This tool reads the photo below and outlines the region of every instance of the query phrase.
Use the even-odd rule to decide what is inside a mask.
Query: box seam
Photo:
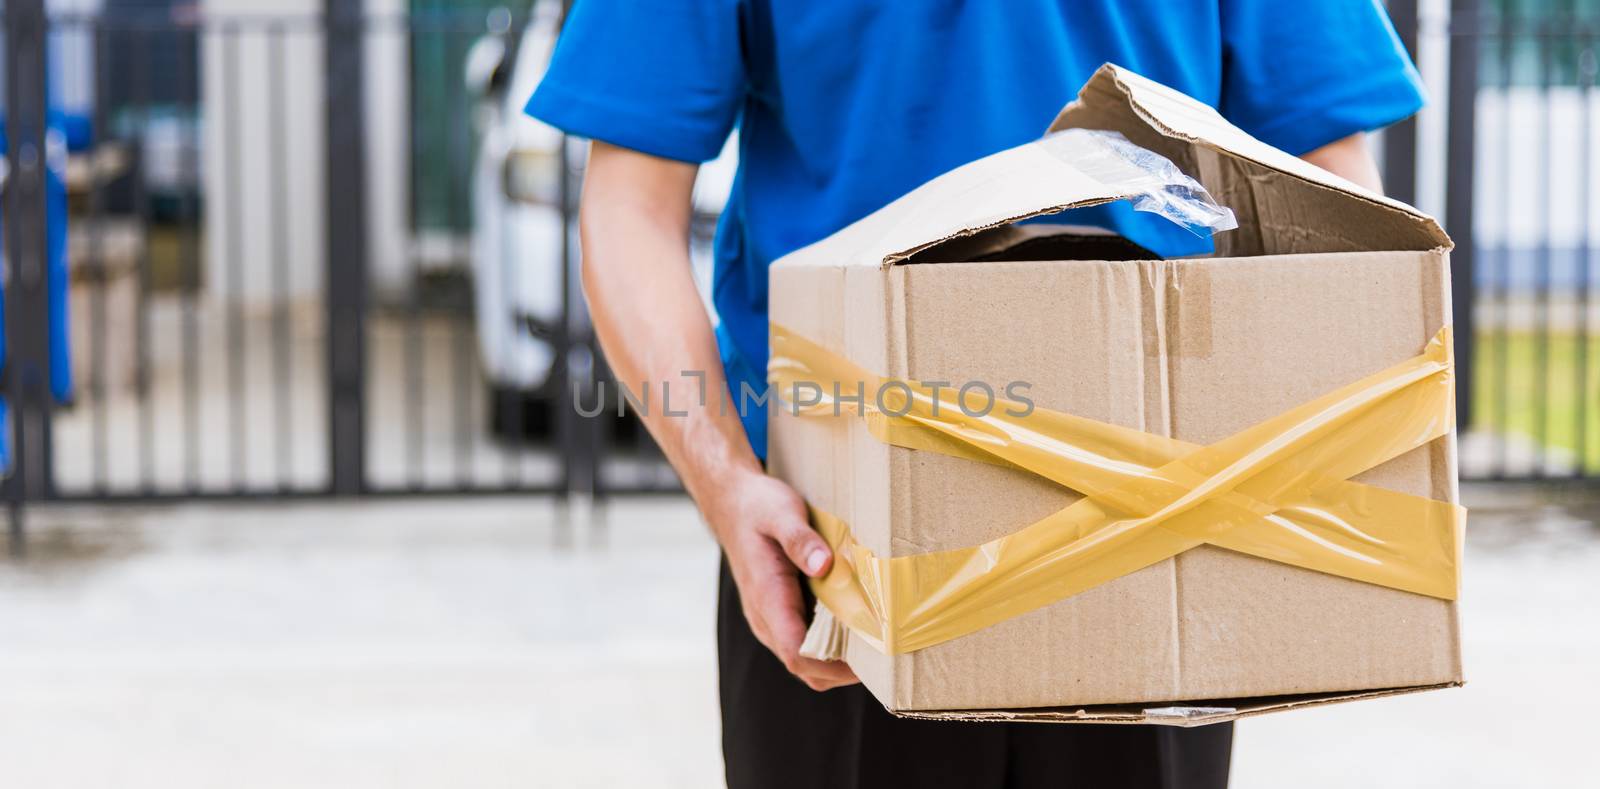
[[[909,378],[906,292],[909,276],[904,268],[894,267],[881,270],[884,304],[882,335],[888,347],[885,354],[886,374],[892,378]],[[892,556],[898,524],[894,519],[895,513],[908,512],[915,504],[915,496],[910,495],[910,482],[908,450],[890,447],[888,451],[888,481],[896,499],[891,504],[888,545]],[[915,673],[916,653],[892,656],[890,667],[897,707],[915,707]],[[883,589],[887,610],[893,610],[894,588],[890,585]]]
[[[1174,338],[1169,328],[1177,317],[1174,313],[1174,299],[1170,298],[1169,285],[1177,280],[1177,267],[1183,264],[1176,261],[1164,261],[1157,268],[1161,273],[1158,289],[1151,292],[1159,299],[1161,319],[1155,323],[1158,334],[1159,368],[1162,378],[1160,385],[1162,395],[1161,404],[1164,408],[1162,433],[1169,437],[1173,435],[1176,414],[1173,369],[1175,353],[1170,344]],[[1185,696],[1184,647],[1184,632],[1182,616],[1182,576],[1180,570],[1182,553],[1169,560],[1172,579],[1172,607],[1174,647],[1172,688],[1174,696]]]

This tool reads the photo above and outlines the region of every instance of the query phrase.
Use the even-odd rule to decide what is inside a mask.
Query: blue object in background
[[[60,403],[70,402],[74,392],[68,326],[67,197],[65,181],[66,156],[69,151],[84,150],[92,144],[92,128],[87,118],[51,110],[46,125],[46,251],[47,255],[46,284],[49,316],[48,325],[50,352],[50,388],[53,398]],[[11,439],[9,405],[4,399],[0,399],[0,449],[0,472],[8,472],[11,464]],[[3,283],[0,283],[0,370],[6,362],[8,348],[5,335]],[[3,118],[0,118],[0,156],[8,150]],[[4,219],[0,216],[0,260],[4,254]]]

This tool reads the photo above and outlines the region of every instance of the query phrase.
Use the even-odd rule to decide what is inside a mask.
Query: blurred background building
[[[49,645],[83,610],[29,573],[79,559],[73,536],[84,522],[133,524],[89,539],[93,561],[119,561],[128,533],[202,533],[192,510],[117,509],[126,505],[214,502],[204,518],[261,526],[275,513],[355,528],[375,545],[389,545],[372,520],[399,521],[395,545],[433,527],[407,526],[419,511],[450,523],[473,511],[510,519],[502,493],[534,497],[528,532],[467,525],[448,538],[577,573],[539,550],[585,526],[563,513],[635,494],[669,494],[614,506],[634,520],[692,536],[694,520],[659,454],[630,418],[581,419],[573,398],[592,406],[605,371],[577,292],[575,208],[584,148],[519,112],[541,75],[565,9],[559,0],[5,0],[1,52],[5,274],[0,448],[12,552],[20,556],[0,601],[0,653],[17,632]],[[1600,496],[1600,199],[1600,106],[1596,94],[1600,4],[1594,0],[1411,0],[1387,5],[1432,94],[1424,113],[1375,139],[1390,193],[1442,218],[1453,237],[1462,461],[1470,501],[1491,510],[1488,543],[1510,546],[1556,534],[1562,551],[1595,566],[1593,511]],[[707,278],[707,247],[737,156],[733,143],[696,188],[696,273]],[[615,541],[586,555],[587,577],[602,616],[630,616],[595,573],[637,570],[633,548]],[[709,679],[709,617],[695,616],[684,681],[699,705],[715,703]],[[681,535],[663,555],[694,553],[707,586],[683,594],[684,605],[709,606],[712,551],[700,538]],[[297,578],[298,566],[245,563],[239,571],[269,589]],[[621,628],[533,618],[516,627],[571,627],[613,647]],[[1541,558],[1513,561],[1487,583],[1513,585],[1545,570]],[[453,497],[399,510],[377,498]],[[670,652],[688,642],[675,631],[650,644]],[[116,621],[154,626],[155,608]],[[324,604],[309,596],[289,609],[316,612]],[[517,585],[514,567],[485,574]],[[318,538],[283,538],[314,553]],[[527,580],[535,598],[561,593]]]

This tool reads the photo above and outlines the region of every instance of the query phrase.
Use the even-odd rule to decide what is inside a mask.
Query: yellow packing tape
[[[992,408],[961,408],[954,391],[873,375],[824,348],[773,323],[769,379],[787,407],[806,417],[849,413],[865,418],[872,435],[892,445],[1020,468],[1084,494],[1085,498],[1010,535],[977,546],[901,557],[880,558],[854,540],[846,523],[813,507],[816,526],[837,553],[832,572],[811,582],[816,595],[838,619],[886,654],[899,654],[932,646],[1060,600],[1205,543],[1321,572],[1444,599],[1455,599],[1465,510],[1457,505],[1346,481],[1350,477],[1449,433],[1455,419],[1450,327],[1442,328],[1420,355],[1308,402],[1206,447],[1064,413],[998,400]]]

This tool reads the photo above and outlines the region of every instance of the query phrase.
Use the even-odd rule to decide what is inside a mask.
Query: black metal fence
[[[1451,16],[1424,31],[1449,43],[1445,216],[1455,240],[1457,353],[1461,368],[1462,469],[1469,478],[1558,481],[1592,485],[1600,474],[1600,304],[1593,293],[1600,276],[1594,233],[1600,172],[1594,155],[1600,108],[1596,93],[1596,58],[1600,45],[1600,4],[1589,0],[1455,0]]]
[[[526,493],[604,495],[675,489],[676,482],[644,434],[630,422],[580,418],[570,399],[590,392],[599,361],[576,288],[572,220],[580,150],[559,135],[522,120],[513,91],[530,90],[560,20],[560,3],[525,3],[518,9],[426,10],[391,16],[362,13],[358,2],[328,2],[325,15],[197,15],[190,3],[110,5],[95,14],[47,13],[42,0],[5,4],[6,240],[4,405],[13,428],[4,445],[14,525],[24,502],[385,494]]]
[[[605,373],[576,290],[573,215],[581,148],[520,115],[520,104],[537,81],[564,8],[559,1],[413,3],[409,14],[374,15],[352,0],[326,0],[324,14],[199,15],[191,2],[108,3],[95,14],[48,13],[43,0],[5,0],[4,340],[5,459],[15,529],[24,502],[353,494],[524,493],[597,495],[674,489],[676,480],[632,422],[583,419],[572,406]],[[1431,18],[1410,1],[1389,4],[1403,39],[1424,60],[1436,53],[1435,109],[1385,135],[1382,148],[1389,191],[1426,206],[1430,188],[1458,244],[1455,259],[1464,473],[1479,478],[1592,480],[1600,470],[1600,349],[1595,332],[1594,147],[1597,9],[1582,3],[1454,0],[1449,17]]]

